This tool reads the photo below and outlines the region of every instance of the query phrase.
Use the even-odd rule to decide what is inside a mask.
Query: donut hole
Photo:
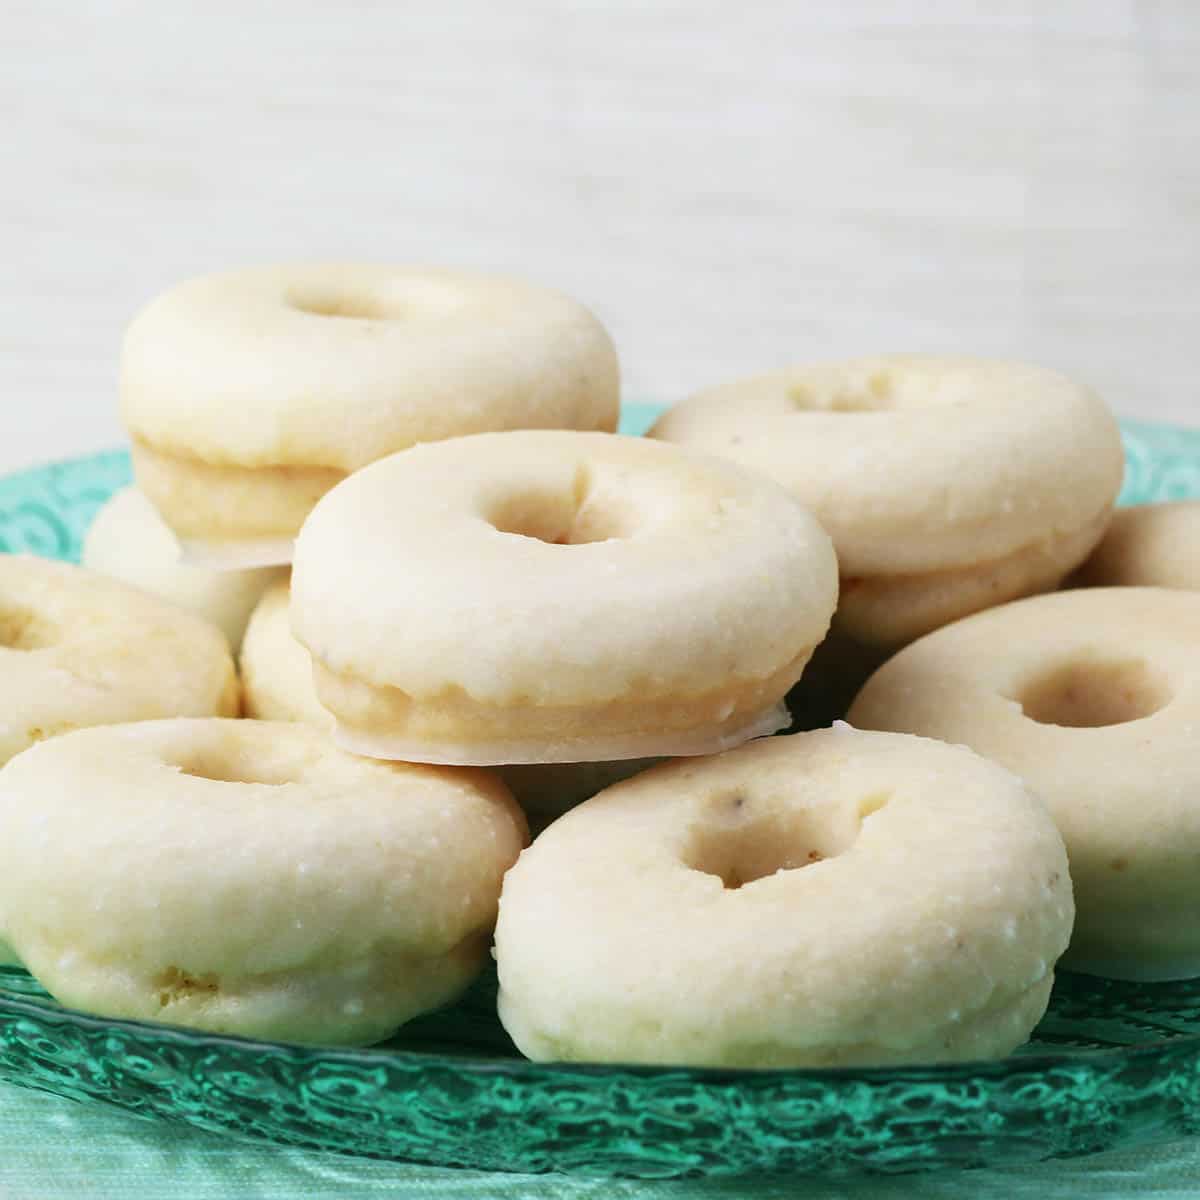
[[[300,774],[295,763],[282,760],[273,761],[267,758],[237,751],[211,749],[200,751],[177,764],[181,773],[195,778],[224,783],[281,786],[296,782]]]
[[[1038,723],[1065,727],[1088,728],[1116,725],[1148,717],[1163,708],[1173,697],[1163,673],[1141,659],[1114,660],[1088,659],[1058,665],[1038,675],[1015,698],[1028,718]]]
[[[326,288],[294,292],[288,299],[292,307],[315,316],[369,320],[394,319],[403,314],[395,313],[376,296],[344,290]]]
[[[693,870],[720,878],[726,890],[734,890],[780,872],[798,870],[845,853],[857,839],[863,820],[887,804],[887,797],[879,793],[847,808],[794,809],[762,804],[745,792],[735,791],[716,799],[690,834],[682,855],[683,864]]]
[[[371,289],[325,282],[292,287],[285,298],[292,308],[314,316],[375,321],[435,319],[451,315],[462,307],[462,297],[457,289],[439,285],[434,281],[405,281],[391,287],[385,285]]]
[[[15,606],[0,606],[0,647],[21,651],[31,651],[50,647],[59,640],[59,631],[54,624],[30,610]]]
[[[515,493],[492,505],[485,519],[500,533],[532,539],[554,545],[580,545],[626,538],[632,534],[635,524],[632,511],[616,497],[600,495],[590,490],[586,472],[579,471],[570,493],[548,489],[535,489]]]

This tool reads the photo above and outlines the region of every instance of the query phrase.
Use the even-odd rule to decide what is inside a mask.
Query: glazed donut
[[[351,264],[297,264],[227,272],[185,282],[158,297],[132,322],[121,356],[121,408],[132,439],[136,479],[193,559],[222,566],[288,563],[295,534],[316,500],[351,471],[416,443],[487,430],[550,427],[614,430],[618,414],[618,367],[608,333],[586,309],[563,295],[519,281],[470,272]]]
[[[341,484],[317,505],[297,540],[290,615],[295,633],[312,653],[318,700],[337,717],[340,743],[354,752],[413,761],[493,764],[596,761],[711,752],[781,728],[788,720],[780,702],[825,632],[836,600],[836,562],[828,539],[808,512],[770,481],[665,444],[615,435],[541,431],[485,434],[417,447],[365,469]]]
[[[930,635],[897,654],[870,679],[850,710],[850,722],[864,727],[905,731],[965,744],[1022,775],[1046,801],[1067,845],[1078,911],[1074,935],[1063,965],[1087,973],[1135,979],[1166,979],[1200,974],[1200,764],[1195,751],[1195,733],[1200,717],[1200,607],[1188,592],[1135,588],[1069,591],[1025,600],[973,616]]]
[[[292,636],[289,618],[289,588],[285,582],[268,589],[251,617],[240,659],[245,715],[272,720],[301,721],[332,732],[336,721],[316,698],[310,653]],[[653,758],[641,760],[594,763],[543,763],[496,767],[497,772],[523,809],[534,832],[538,832],[564,812],[608,786],[653,764]]]
[[[289,614],[290,588],[286,580],[267,589],[250,617],[239,657],[244,716],[272,721],[301,722],[333,733],[335,718],[318,701],[314,684],[311,658],[307,650],[292,635]]]
[[[380,763],[343,754],[318,732],[298,725],[208,719],[149,722],[75,732],[17,756],[0,773],[0,932],[12,953],[61,1003],[103,1016],[155,1020],[223,1033],[305,1042],[366,1043],[382,1039],[410,1018],[449,1000],[469,983],[486,957],[503,873],[525,841],[524,819],[503,786],[486,772]]]
[[[236,653],[250,615],[266,588],[273,582],[286,576],[286,568],[259,568],[240,571],[214,571],[181,563],[179,543],[154,508],[136,488],[130,487],[116,492],[97,514],[89,528],[83,546],[82,565],[124,581],[204,617],[222,629]]]
[[[880,1065],[1000,1056],[1024,1041],[1046,1008],[1056,959],[1066,944],[1073,915],[1064,845],[1043,806],[1015,776],[964,749],[912,737],[860,733],[840,724],[831,729],[764,740],[711,759],[661,765],[586,802],[548,828],[505,877],[496,932],[500,1018],[518,1047],[531,1059],[743,1067]]]
[[[1073,580],[1083,586],[1156,586],[1200,591],[1200,499],[1135,506],[1118,510],[1103,540]]]
[[[1089,391],[1055,372],[1026,365],[975,359],[896,355],[803,367],[719,387],[686,400],[660,418],[650,435],[735,460],[777,479],[813,511],[835,541],[842,578],[835,630],[861,642],[889,650],[963,615],[1018,597],[1054,587],[1085,558],[1103,534],[1123,478],[1123,455],[1118,426],[1104,405]]]
[[[81,727],[172,716],[236,716],[240,698],[236,675],[226,640],[213,625],[132,587],[76,566],[25,556],[0,555],[0,658],[6,694],[0,726],[0,765],[35,742]]]

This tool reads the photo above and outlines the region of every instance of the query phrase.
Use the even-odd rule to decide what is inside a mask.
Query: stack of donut
[[[1155,571],[1174,528],[1154,537],[1111,517],[1124,465],[1115,421],[1092,393],[1053,371],[981,360],[891,356],[795,370],[713,390],[670,409],[647,438],[619,437],[616,354],[600,323],[571,299],[521,282],[461,272],[328,265],[246,270],[184,283],[153,302],[131,325],[122,356],[122,411],[132,439],[137,485],[103,510],[85,544],[85,569],[21,560],[0,561],[0,653],[19,671],[26,703],[0,741],[0,948],[63,1001],[88,1011],[296,1041],[367,1043],[461,992],[495,946],[501,1021],[531,1058],[763,1067],[923,1062],[1004,1055],[1025,1040],[1045,1009],[1058,959],[1079,970],[1155,979],[1200,970],[1189,905],[1200,909],[1186,744],[1195,618],[1187,594],[1144,585],[1052,592],[1083,566],[1074,582],[1193,586]],[[789,711],[837,718],[875,667],[844,723],[779,737]]]

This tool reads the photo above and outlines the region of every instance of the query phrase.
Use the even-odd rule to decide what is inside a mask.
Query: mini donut
[[[712,752],[781,728],[788,718],[780,702],[826,631],[836,600],[836,564],[829,540],[812,517],[779,486],[727,464],[645,439],[561,431],[485,434],[421,446],[375,464],[344,481],[317,505],[297,540],[290,615],[296,635],[312,654],[318,699],[337,719],[341,745],[358,753],[416,761],[496,764],[597,761]]]
[[[336,722],[333,716],[317,699],[310,654],[292,635],[289,614],[290,590],[287,580],[272,586],[265,591],[249,620],[239,656],[244,716],[263,720],[301,722],[332,733]]]
[[[1123,478],[1123,456],[1119,430],[1107,407],[1088,390],[1056,372],[1021,364],[978,359],[896,355],[801,367],[719,387],[692,397],[662,416],[650,435],[730,458],[778,480],[815,513],[835,542],[842,578],[835,630],[865,644],[890,650],[959,617],[1014,598],[1053,588],[1088,555],[1105,531]]]
[[[335,718],[317,701],[310,654],[292,635],[289,618],[289,587],[285,581],[267,590],[250,619],[240,658],[245,715],[271,720],[300,721],[332,732]],[[535,832],[572,807],[606,787],[653,764],[653,759],[595,763],[544,763],[496,767],[496,772],[518,800]]]
[[[1104,538],[1074,578],[1074,582],[1086,586],[1156,586],[1200,591],[1200,500],[1193,500],[1132,506],[1117,511]]]
[[[1200,724],[1200,606],[1188,592],[1145,588],[1074,590],[1015,602],[946,627],[901,651],[870,679],[849,711],[850,722],[869,728],[906,731],[964,744],[1019,773],[1047,803],[1067,845],[1078,910],[1075,932],[1063,965],[1087,973],[1131,979],[1170,979],[1200,974],[1200,760],[1196,753],[1196,731]]]
[[[526,428],[616,429],[619,400],[618,366],[611,340],[597,320],[573,299],[520,281],[471,272],[352,264],[296,264],[238,270],[190,280],[162,294],[137,316],[126,333],[121,359],[121,409],[132,440],[137,482],[179,538],[190,558],[226,567],[290,562],[293,537],[317,499],[346,475],[375,460],[418,443],[481,431]]]
[[[273,582],[286,576],[286,568],[258,568],[239,571],[217,571],[182,564],[179,544],[154,507],[134,486],[117,491],[98,513],[89,528],[83,546],[82,565],[124,581],[204,617],[222,629],[235,652],[239,646],[250,615],[266,588]]]
[[[0,765],[35,742],[81,727],[174,716],[234,716],[239,710],[238,682],[226,639],[212,624],[123,583],[73,565],[25,556],[0,555],[0,673],[7,696],[0,719]]]
[[[856,732],[841,724],[831,729],[763,740],[711,759],[664,764],[601,793],[558,820],[521,857],[505,878],[496,933],[500,1019],[522,1052],[536,1060],[650,1063],[727,1067],[814,1067],[899,1064],[1001,1056],[1024,1041],[1047,1007],[1055,961],[1068,941],[1073,908],[1064,845],[1044,807],[1014,775],[962,748],[911,737]]]
[[[466,986],[486,959],[502,876],[525,842],[524,819],[502,784],[488,773],[357,759],[338,751],[324,735],[298,724],[203,719],[148,722],[75,732],[17,756],[0,773],[0,934],[18,960],[64,1005],[110,1017],[161,1021],[222,1033],[303,1042],[346,1044],[377,1042],[411,1017],[450,1000]]]

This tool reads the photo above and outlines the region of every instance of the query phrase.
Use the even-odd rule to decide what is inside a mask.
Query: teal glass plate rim
[[[1061,1065],[1065,1059],[1102,1068],[1143,1055],[1157,1056],[1171,1050],[1193,1055],[1200,1073],[1200,978],[1160,984],[1141,984],[1087,977],[1059,971],[1057,981],[1086,995],[1108,992],[1136,996],[1159,992],[1181,994],[1197,1009],[1190,1019],[1197,1032],[1127,1044],[1059,1046],[1053,1049],[1027,1047],[1006,1058],[911,1066],[754,1069],[620,1063],[580,1063],[536,1062],[518,1055],[449,1056],[457,1071],[549,1080],[564,1076],[608,1077],[615,1073],[649,1079],[678,1074],[715,1084],[732,1082],[771,1086],[798,1080],[835,1083],[854,1081],[889,1083],[899,1078],[930,1084],[1034,1073]],[[383,1044],[362,1047],[276,1042],[141,1020],[103,1017],[58,1005],[21,967],[0,966],[0,1004],[10,1012],[103,1032],[123,1030],[133,1034],[178,1041],[192,1047],[230,1048],[264,1058],[307,1059],[372,1066],[423,1066],[434,1056],[428,1052]],[[467,992],[476,1006],[489,1001],[495,990],[494,968],[486,969],[482,981]],[[464,1002],[460,1002],[416,1020],[426,1026],[442,1020]],[[3,1041],[0,1037],[0,1076],[3,1072]]]
[[[652,1177],[851,1171],[905,1171],[1010,1163],[1077,1154],[1200,1131],[1200,980],[1164,985],[1119,984],[1063,974],[1034,1046],[1002,1061],[893,1068],[746,1071],[629,1065],[537,1064],[518,1057],[495,1021],[493,971],[457,1005],[407,1026],[393,1045],[356,1049],[297,1046],[223,1036],[152,1023],[107,1019],[60,1008],[21,971],[0,968],[0,1078],[68,1096],[102,1100],[139,1112],[286,1143],[403,1160],[490,1169]],[[0,478],[0,549],[76,559],[83,531],[100,502],[129,478],[128,457],[119,450]],[[1200,432],[1126,421],[1127,477],[1123,502],[1200,496]],[[624,429],[640,433],[659,409],[631,405]]]

